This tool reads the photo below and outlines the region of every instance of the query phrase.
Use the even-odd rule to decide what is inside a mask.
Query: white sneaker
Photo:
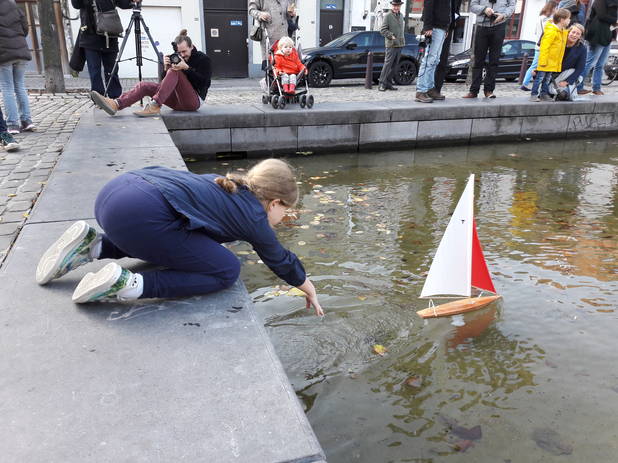
[[[73,224],[63,233],[59,239],[48,248],[41,258],[37,266],[36,273],[36,280],[38,284],[43,285],[54,279],[62,276],[68,272],[80,266],[92,261],[91,250],[101,240],[94,228],[90,227],[85,221],[78,221]]]
[[[136,297],[122,297],[123,292],[131,291],[139,285],[139,275],[121,267],[118,263],[113,262],[106,265],[96,273],[89,273],[84,276],[76,288],[72,296],[72,301],[76,303],[85,303],[113,299],[121,300],[136,299]]]

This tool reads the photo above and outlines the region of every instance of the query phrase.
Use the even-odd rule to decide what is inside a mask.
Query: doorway
[[[320,0],[320,24],[319,45],[322,46],[343,34],[344,4],[344,0]]]
[[[243,78],[248,76],[248,44],[247,5],[246,0],[204,0],[204,19],[206,51],[211,60],[212,66],[212,73],[213,77]]]

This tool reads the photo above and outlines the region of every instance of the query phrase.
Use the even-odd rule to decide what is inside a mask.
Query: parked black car
[[[510,40],[504,42],[499,61],[497,73],[497,78],[503,78],[508,81],[515,81],[519,76],[524,54],[528,53],[528,63],[531,63],[534,57],[535,49],[535,42],[524,40]],[[461,53],[449,57],[448,62],[448,69],[446,79],[449,82],[454,82],[466,79],[470,62],[471,52],[471,48]]]
[[[365,77],[368,52],[373,51],[373,81],[377,82],[384,63],[385,51],[384,37],[377,31],[359,31],[346,33],[325,45],[321,47],[302,50],[303,60],[308,69],[308,84],[313,87],[327,87],[332,79],[361,78]],[[399,85],[410,85],[414,80],[418,71],[419,44],[415,36],[410,34],[405,34],[406,44],[403,48],[401,58],[394,74],[394,82]]]

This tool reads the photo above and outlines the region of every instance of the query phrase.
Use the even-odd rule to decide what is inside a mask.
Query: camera
[[[177,50],[177,45],[175,42],[171,42],[174,52],[175,53],[170,54],[169,57],[171,63],[174,64],[178,64],[180,63],[182,59],[178,53]]]
[[[493,14],[489,17],[490,21],[491,24],[495,23],[495,22],[497,19],[499,15],[495,13]]]

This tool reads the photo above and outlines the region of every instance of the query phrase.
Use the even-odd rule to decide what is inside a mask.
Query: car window
[[[521,42],[522,52],[527,53],[530,55],[533,55],[535,50],[535,43],[531,42]]]
[[[358,48],[366,48],[373,45],[372,42],[372,34],[371,34],[367,32],[362,32],[364,33],[360,33],[351,39],[350,42],[352,42],[356,43]]]
[[[517,55],[519,52],[519,47],[518,47],[516,42],[508,42],[503,45],[502,50],[502,54],[505,55]]]
[[[517,47],[516,43],[512,42],[508,42],[503,45],[502,50],[502,54],[507,55],[514,55],[518,54],[519,50],[519,47]]]
[[[325,45],[323,46],[328,47],[339,47],[341,46],[348,41],[348,39],[354,34],[348,33],[345,34],[333,40]]]
[[[371,34],[373,42],[373,46],[376,47],[384,47],[385,45],[385,40],[383,36],[379,33],[375,33]]]

